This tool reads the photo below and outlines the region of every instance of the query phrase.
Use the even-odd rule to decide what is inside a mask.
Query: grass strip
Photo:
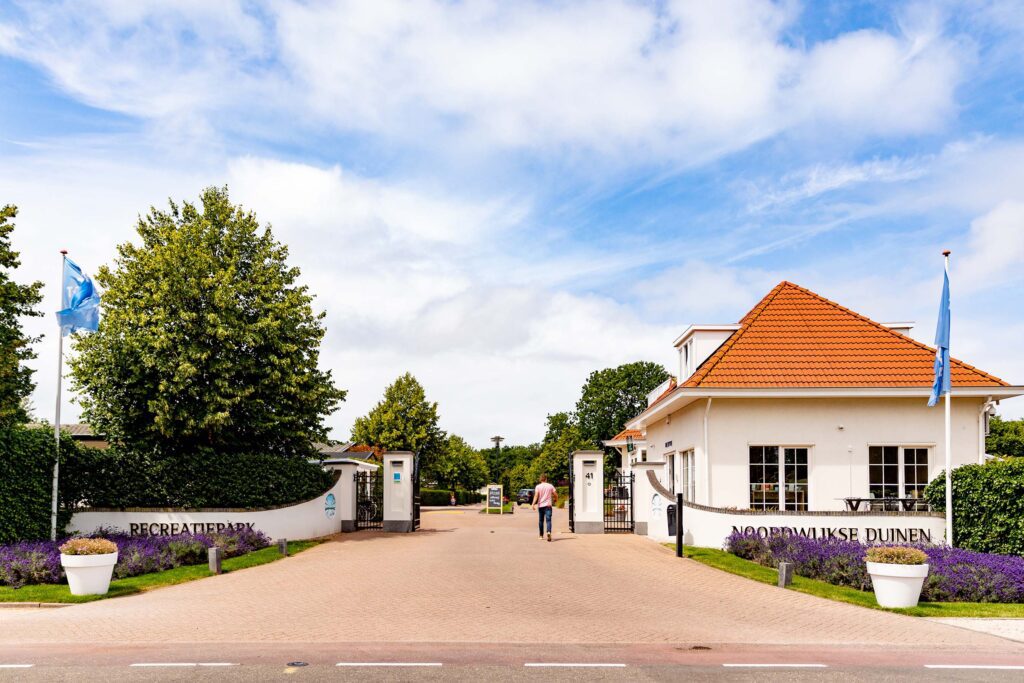
[[[795,575],[790,589],[806,594],[868,608],[920,617],[950,618],[957,617],[980,618],[1024,618],[1024,603],[978,603],[956,602],[934,603],[922,602],[916,608],[892,609],[879,607],[872,592],[863,591],[848,587],[838,586],[822,581]],[[777,585],[778,571],[744,559],[723,550],[692,547],[684,547],[685,556],[708,566],[763,583]],[[663,544],[674,550],[674,543]]]
[[[109,592],[105,595],[77,596],[71,594],[66,584],[45,584],[27,585],[17,589],[0,585],[0,602],[83,603],[98,600],[135,594],[154,589],[214,576],[206,564],[184,566],[111,581]],[[282,558],[276,545],[222,561],[222,571],[226,573],[270,563]],[[289,555],[297,554],[322,542],[318,540],[290,541],[288,545]]]
[[[513,503],[504,504],[500,511],[498,508],[488,508],[486,507],[481,510],[481,514],[514,514],[512,511]]]

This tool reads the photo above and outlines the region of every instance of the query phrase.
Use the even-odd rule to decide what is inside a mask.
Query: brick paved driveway
[[[565,532],[565,511],[557,511],[555,542],[537,541],[534,515],[525,510],[512,516],[480,515],[474,510],[424,512],[422,531],[408,536],[367,532],[345,535],[284,561],[144,594],[55,610],[0,612],[0,644],[126,642],[132,643],[291,642],[449,642],[651,643],[848,644],[945,649],[985,649],[1024,652],[1024,645],[936,623],[839,604],[753,582],[682,559],[648,540],[628,535],[574,536]]]

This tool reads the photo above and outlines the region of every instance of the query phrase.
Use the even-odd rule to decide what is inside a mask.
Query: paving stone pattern
[[[299,555],[263,566],[128,597],[51,610],[0,610],[0,644],[126,642],[139,643],[210,642],[478,642],[750,644],[846,644],[1024,651],[1023,644],[942,624],[844,605],[761,584],[674,557],[672,552],[643,538],[627,535],[572,535],[567,532],[565,511],[557,510],[554,542],[537,540],[535,514],[524,508],[512,516],[484,515],[465,508],[423,512],[423,530],[413,534],[386,534],[372,530],[343,535]]]

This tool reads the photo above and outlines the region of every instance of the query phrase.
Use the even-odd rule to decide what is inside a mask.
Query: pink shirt
[[[555,495],[555,487],[549,483],[545,482],[542,482],[535,487],[536,502],[537,507],[551,507],[552,503],[553,495]]]

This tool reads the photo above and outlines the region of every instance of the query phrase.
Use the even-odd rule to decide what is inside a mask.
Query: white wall
[[[697,458],[697,502],[718,507],[749,508],[749,445],[774,445],[809,446],[809,503],[812,510],[842,510],[844,497],[868,495],[868,445],[921,445],[929,447],[929,480],[937,476],[945,468],[943,407],[928,408],[923,398],[715,399],[709,415],[710,492],[704,490],[707,462],[703,449],[703,419],[706,400],[699,400],[647,428],[648,459],[660,460],[668,450],[679,452],[694,447]],[[964,398],[952,400],[952,451],[954,467],[978,461],[980,437],[978,415],[983,399]],[[672,448],[663,446],[669,440]]]
[[[911,515],[894,514],[836,513],[824,515],[790,514],[744,514],[705,510],[685,505],[683,523],[685,544],[699,547],[722,548],[727,537],[735,530],[752,531],[763,536],[773,533],[796,533],[818,537],[834,537],[866,543],[882,543],[901,544],[917,542],[943,543],[944,537],[944,517],[919,513]],[[648,537],[661,542],[675,541],[667,534],[667,522],[649,524]],[[663,509],[669,503],[663,501]]]
[[[351,477],[342,476],[330,490],[311,500],[293,505],[274,509],[250,511],[131,510],[127,511],[89,510],[78,512],[73,515],[68,527],[68,532],[89,534],[100,527],[114,527],[136,535],[163,535],[186,532],[199,533],[222,530],[229,525],[245,525],[263,532],[272,539],[283,538],[298,540],[316,538],[338,533],[341,527],[341,506],[351,499]],[[329,495],[334,505],[327,505]]]

